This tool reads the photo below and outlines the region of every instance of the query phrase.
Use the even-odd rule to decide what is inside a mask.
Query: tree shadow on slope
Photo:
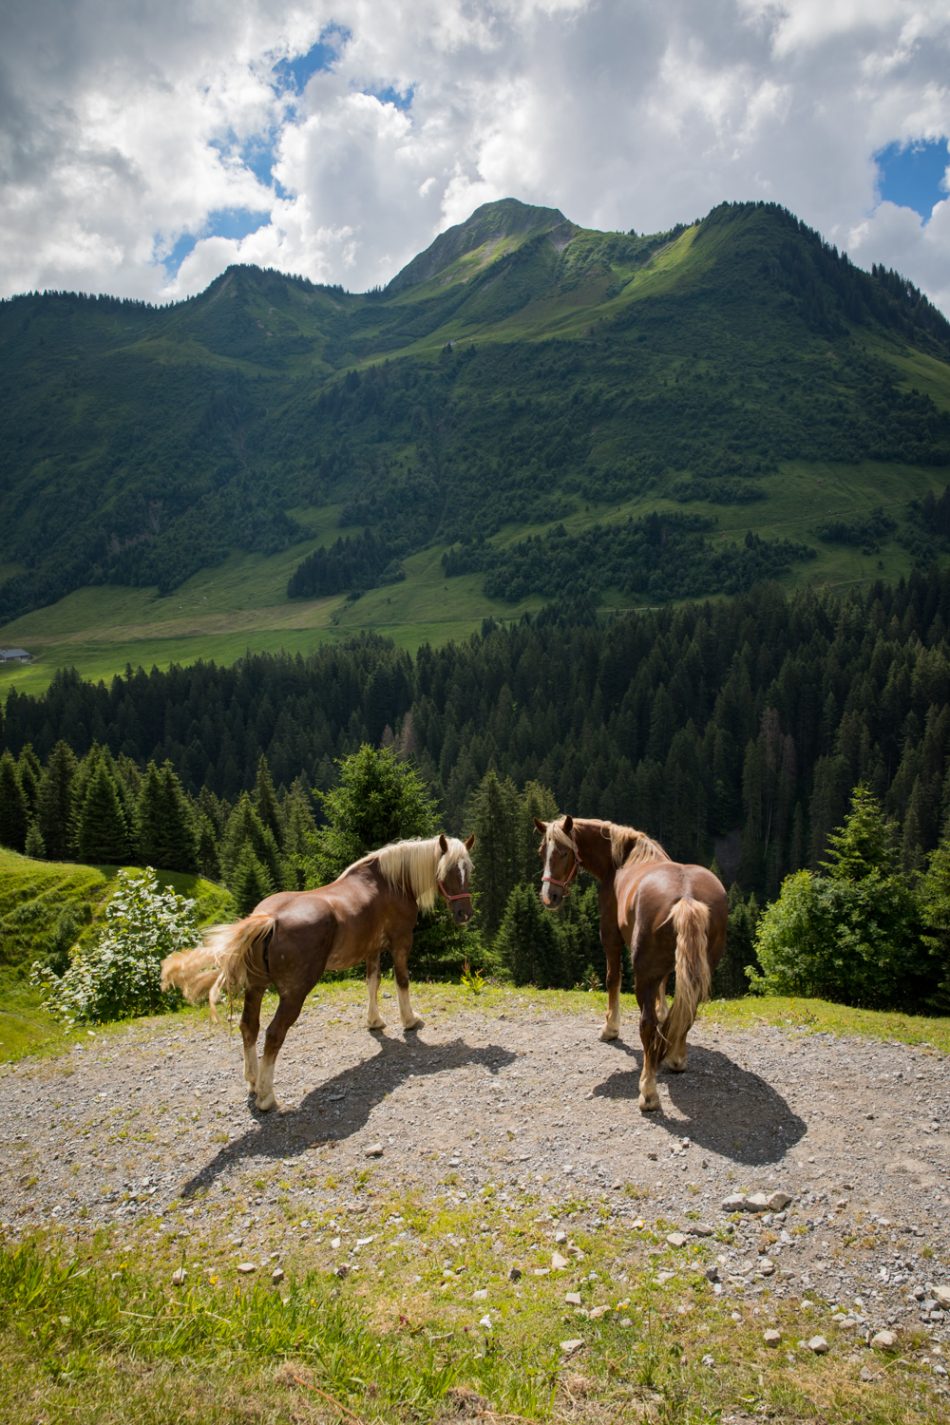
[[[250,1158],[284,1158],[303,1153],[316,1144],[345,1139],[360,1131],[366,1124],[373,1109],[409,1078],[448,1072],[473,1065],[483,1066],[493,1076],[520,1057],[515,1053],[498,1045],[474,1047],[460,1039],[432,1046],[415,1036],[409,1039],[378,1037],[378,1052],[373,1057],[345,1069],[309,1092],[291,1112],[262,1114],[255,1110],[256,1124],[223,1147],[210,1162],[196,1172],[183,1186],[180,1194],[185,1199],[210,1186],[224,1172]]]
[[[763,1165],[780,1161],[804,1135],[808,1125],[794,1113],[780,1093],[762,1077],[740,1067],[717,1050],[690,1045],[687,1071],[679,1074],[663,1069],[657,1079],[661,1108],[643,1118],[677,1137],[688,1137],[693,1143],[734,1161],[752,1165]],[[595,1096],[630,1101],[635,1107],[639,1092],[639,1075],[643,1054],[627,1045],[617,1042],[616,1047],[636,1061],[630,1068],[616,1071],[594,1089]],[[676,1117],[668,1111],[667,1103],[677,1111]]]

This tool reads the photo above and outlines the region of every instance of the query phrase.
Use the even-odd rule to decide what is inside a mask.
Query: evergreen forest
[[[534,817],[570,811],[639,826],[676,858],[714,865],[729,887],[733,913],[730,956],[720,975],[719,992],[743,992],[747,964],[770,985],[811,985],[806,969],[792,977],[780,950],[754,964],[753,937],[762,906],[781,907],[791,884],[798,916],[825,925],[834,906],[860,930],[868,923],[867,900],[900,914],[907,973],[850,987],[856,1002],[932,1006],[946,980],[950,791],[950,573],[935,568],[902,581],[840,595],[762,586],[735,598],[605,619],[551,607],[510,627],[488,623],[469,640],[411,654],[368,636],[303,657],[254,655],[226,668],[208,664],[127,673],[96,685],[63,671],[41,697],[9,693],[2,708],[0,843],[35,857],[194,870],[227,884],[242,914],[273,888],[321,883],[362,851],[400,834],[477,833],[478,937],[464,944],[441,928],[416,970],[455,973],[470,953],[520,979],[567,985],[595,981],[601,970],[594,898],[582,891],[559,920],[540,913]],[[391,821],[361,822],[359,808],[383,803],[404,810]],[[842,888],[860,882],[863,912]],[[926,915],[913,896],[929,886]]]

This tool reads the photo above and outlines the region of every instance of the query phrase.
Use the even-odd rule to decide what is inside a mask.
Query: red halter
[[[559,880],[549,875],[542,875],[542,885],[547,883],[561,888],[565,896],[569,893],[570,886],[582,865],[579,851],[575,839],[571,837],[571,847],[574,857],[574,863],[570,872],[564,880]]]
[[[471,893],[466,891],[456,894],[449,894],[442,882],[437,880],[437,888],[447,903],[463,899],[471,899]]]

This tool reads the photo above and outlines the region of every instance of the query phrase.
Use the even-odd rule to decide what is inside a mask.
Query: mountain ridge
[[[659,513],[679,553],[713,537],[723,508],[747,511],[747,531],[772,541],[779,471],[828,463],[844,471],[881,461],[910,501],[936,489],[950,455],[950,324],[905,280],[880,268],[865,274],[776,204],[721,204],[701,220],[661,234],[601,233],[577,227],[555,208],[535,208],[510,199],[486,205],[438,237],[381,291],[358,295],[266,269],[233,265],[197,296],[167,307],[66,294],[27,295],[0,304],[0,451],[0,517],[9,532],[0,569],[0,619],[10,619],[91,584],[154,586],[164,594],[240,549],[268,557],[293,548],[325,565],[316,582],[327,598],[398,583],[406,561],[424,549],[455,550],[450,567],[497,585],[497,549],[508,547],[522,572],[516,586],[540,596],[542,576],[524,572],[552,551],[520,547],[518,534],[544,537],[558,514],[582,525]],[[857,475],[851,481],[855,528],[868,514],[872,492]],[[786,578],[798,555],[761,559],[749,563]],[[645,559],[640,532],[628,537],[628,562]],[[789,547],[822,546],[804,524]],[[492,545],[487,555],[468,547],[475,527]],[[816,509],[842,510],[815,486]]]

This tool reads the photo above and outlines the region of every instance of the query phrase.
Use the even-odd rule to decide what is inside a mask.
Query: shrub
[[[117,888],[105,911],[106,926],[100,936],[81,951],[75,946],[68,967],[60,977],[48,966],[36,966],[33,979],[43,988],[46,1006],[64,1022],[100,1022],[168,1010],[180,1001],[177,992],[163,993],[160,984],[160,962],[171,952],[189,948],[198,938],[194,902],[160,886],[154,870],[119,870]]]

